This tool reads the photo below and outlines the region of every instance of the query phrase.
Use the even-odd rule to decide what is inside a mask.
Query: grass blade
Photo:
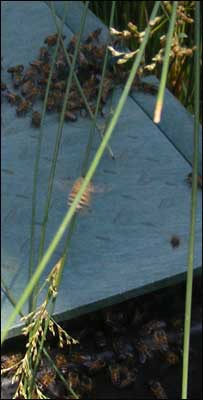
[[[191,204],[190,229],[189,235],[188,256],[188,265],[186,287],[185,317],[184,330],[183,361],[182,382],[182,399],[187,399],[188,377],[189,352],[190,336],[191,315],[192,295],[193,274],[194,258],[195,234],[196,209],[197,207],[197,193],[198,161],[199,132],[200,101],[200,2],[197,1],[195,5],[195,40],[196,44],[195,59],[195,86],[194,105],[195,109],[194,130],[194,146],[193,163],[192,186]]]

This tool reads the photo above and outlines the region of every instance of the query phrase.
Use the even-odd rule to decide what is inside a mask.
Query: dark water
[[[84,355],[92,361],[78,361],[68,367],[68,361],[64,371],[64,375],[68,382],[68,372],[72,367],[82,382],[84,376],[91,379],[93,385],[91,393],[81,391],[81,398],[108,399],[118,399],[127,398],[131,399],[162,398],[161,394],[156,394],[150,389],[149,382],[153,380],[160,383],[167,397],[172,399],[181,398],[182,360],[182,352],[184,317],[185,284],[182,284],[155,292],[85,316],[76,319],[62,324],[69,334],[80,341],[80,345],[74,346],[69,354],[64,350],[67,360],[71,360],[74,354]],[[191,330],[189,374],[188,399],[202,399],[202,320],[201,293],[201,283],[200,278],[195,278],[193,290],[193,296]],[[121,383],[130,372],[133,377],[132,383],[129,387],[121,388],[122,384],[113,385],[110,370],[112,365],[119,369]],[[43,387],[48,398],[68,398],[64,388],[56,381],[54,387],[48,387],[48,391]],[[24,345],[22,341],[14,339],[7,342],[3,348],[3,353],[21,351]],[[15,389],[10,383],[10,377],[3,376],[2,383],[2,398],[10,398]],[[91,369],[93,360],[105,359],[105,364],[101,370]],[[143,341],[151,357],[143,356],[143,352],[139,350],[138,342]],[[49,352],[54,357],[58,351],[56,343],[50,342]],[[174,365],[165,359],[170,352],[177,358]],[[75,391],[80,393],[80,389],[78,385]],[[154,341],[161,334],[161,339]],[[123,369],[128,372],[123,374]]]

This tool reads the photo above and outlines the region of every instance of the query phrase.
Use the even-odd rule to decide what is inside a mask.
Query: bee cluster
[[[31,62],[27,69],[21,64],[8,68],[7,72],[11,75],[13,87],[18,93],[11,91],[5,83],[1,82],[1,88],[2,94],[7,100],[9,104],[16,106],[16,112],[17,116],[22,116],[32,110],[32,125],[39,128],[41,121],[41,114],[33,108],[37,100],[44,100],[49,74],[51,69],[53,50],[57,43],[58,34],[54,34],[45,38],[44,44],[39,50],[39,54],[37,59]],[[95,112],[95,100],[98,95],[106,46],[105,44],[99,44],[99,37],[102,29],[97,29],[89,35],[85,42],[80,45],[75,70],[84,94],[92,112]],[[47,101],[47,112],[59,112],[62,110],[66,88],[66,83],[70,69],[66,57],[64,50],[65,42],[60,42],[58,53],[51,79],[50,89]],[[102,114],[102,108],[114,86],[125,81],[127,76],[127,71],[122,71],[122,67],[116,64],[112,67],[112,57],[110,57],[107,70],[102,89],[100,110]],[[70,91],[65,114],[65,120],[75,122],[78,117],[78,111],[85,117],[86,114],[84,101],[79,93],[75,82],[73,82]],[[73,59],[73,55],[78,37],[74,36],[73,37],[66,48],[71,63]],[[148,92],[153,89],[150,85],[138,83],[137,78],[133,87]],[[62,41],[65,39],[65,35],[61,37]]]
[[[130,300],[125,307],[119,306],[110,307],[92,315],[87,323],[81,328],[81,321],[76,336],[80,344],[72,346],[69,350],[50,348],[49,353],[66,381],[69,392],[74,391],[79,398],[95,398],[96,394],[98,377],[103,375],[108,384],[112,385],[118,391],[130,388],[134,390],[139,379],[140,373],[145,366],[151,366],[151,379],[147,379],[145,385],[150,394],[159,399],[167,399],[167,394],[165,389],[158,379],[153,379],[156,375],[152,367],[154,360],[161,360],[165,368],[177,366],[180,362],[181,358],[180,344],[182,340],[182,321],[176,324],[173,319],[167,323],[163,320],[155,319],[149,320],[148,306],[136,305],[135,300]],[[39,370],[36,377],[36,381],[40,390],[50,398],[73,398],[67,397],[67,389],[58,377],[56,372],[48,363],[47,359],[43,355]],[[5,369],[15,364],[19,359],[19,354],[15,361],[13,356],[2,358],[2,368]]]

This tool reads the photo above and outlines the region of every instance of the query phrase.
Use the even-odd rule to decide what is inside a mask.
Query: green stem
[[[190,336],[191,315],[192,297],[193,273],[194,257],[195,235],[196,210],[197,206],[197,188],[198,166],[198,157],[199,135],[200,94],[200,3],[198,0],[195,5],[195,42],[196,46],[195,57],[195,84],[194,107],[195,111],[194,130],[194,145],[193,164],[192,185],[190,225],[189,239],[188,252],[188,264],[186,288],[185,316],[184,331],[183,359],[182,392],[182,399],[187,399],[188,377],[189,352]]]
[[[29,266],[29,280],[33,274],[34,262],[34,255],[35,233],[35,225],[36,207],[37,191],[37,187],[39,172],[39,163],[40,159],[41,151],[42,140],[44,135],[43,129],[46,110],[47,103],[52,76],[56,59],[60,43],[60,40],[58,36],[55,52],[53,56],[52,63],[48,79],[43,106],[41,121],[37,147],[36,154],[34,169],[33,183],[32,206],[31,226],[30,243]],[[67,2],[64,9],[63,19],[59,31],[59,35],[61,35],[65,19],[67,12]],[[29,313],[33,308],[33,293],[32,293],[29,300]]]
[[[176,19],[176,14],[178,3],[178,1],[174,1],[172,7],[172,13],[168,32],[167,37],[165,52],[163,65],[160,83],[158,92],[157,97],[154,114],[154,121],[155,123],[159,123],[161,118],[161,114],[163,105],[165,89],[166,85],[168,71],[170,54],[171,45]]]

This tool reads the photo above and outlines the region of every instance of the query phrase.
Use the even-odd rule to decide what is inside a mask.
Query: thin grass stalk
[[[41,147],[44,134],[44,130],[43,129],[48,97],[51,81],[52,76],[57,55],[60,42],[58,36],[56,47],[53,55],[51,68],[49,74],[48,79],[43,106],[42,113],[40,128],[38,139],[34,169],[33,182],[32,205],[31,227],[30,240],[29,266],[29,270],[28,275],[30,280],[33,273],[34,261],[34,255],[35,233],[35,227],[36,207],[37,191],[37,187],[39,172],[39,164],[41,152]],[[64,9],[64,13],[62,21],[59,32],[61,34],[67,12],[67,7],[68,3],[66,3]],[[33,294],[31,294],[29,302],[29,312],[33,309]]]
[[[8,318],[8,319],[1,337],[1,343],[3,343],[7,335],[9,329],[14,320],[28,298],[31,292],[38,281],[41,275],[54,252],[58,244],[62,238],[76,211],[77,206],[89,183],[92,178],[103,155],[104,151],[116,125],[125,103],[138,68],[140,64],[149,36],[151,28],[149,23],[147,28],[137,56],[132,66],[129,76],[117,105],[115,112],[109,124],[99,147],[84,179],[80,189],[65,216],[47,250],[37,267],[31,279],[26,287],[17,303],[16,307]],[[150,20],[154,20],[157,14],[160,5],[160,1],[156,1],[153,8]]]
[[[174,1],[172,5],[172,13],[168,32],[167,37],[165,52],[163,65],[160,83],[157,97],[156,102],[153,121],[156,123],[159,123],[161,119],[161,116],[163,104],[167,78],[169,63],[171,45],[175,26],[178,1]]]
[[[106,71],[108,56],[108,51],[109,37],[107,43],[106,47],[104,61],[102,70],[102,74],[100,84],[99,90],[97,98],[95,113],[90,132],[87,146],[85,156],[82,167],[82,171],[81,175],[84,176],[86,172],[90,154],[95,131],[96,123],[97,118],[100,104],[104,80]],[[111,12],[110,17],[109,28],[113,25],[114,15],[116,2],[112,0]]]
[[[41,354],[43,350],[48,330],[50,318],[54,311],[56,299],[56,297],[49,296],[51,297],[47,299],[48,312],[48,316],[45,322],[45,324],[42,335],[39,348],[35,362],[33,370],[32,378],[30,384],[30,393],[32,396],[33,383],[34,383],[37,371],[41,357]],[[56,287],[57,294],[60,286],[62,274],[67,258],[69,248],[72,235],[74,231],[76,220],[76,214],[75,214],[71,222],[69,231],[68,232],[65,243],[64,250],[57,279],[56,286]]]
[[[62,134],[63,127],[64,123],[64,117],[69,94],[70,92],[72,81],[73,73],[75,66],[79,49],[82,33],[84,29],[84,26],[88,9],[88,2],[87,2],[83,13],[81,22],[80,26],[80,30],[79,34],[74,53],[73,60],[69,74],[68,78],[67,83],[63,106],[60,117],[59,127],[57,131],[56,140],[52,160],[51,168],[48,181],[48,190],[45,204],[43,221],[40,238],[40,244],[39,248],[38,263],[41,259],[42,255],[44,251],[44,247],[46,236],[46,231],[47,225],[50,206],[53,184],[55,173],[56,165]],[[33,298],[34,298],[33,303],[33,307],[32,312],[36,306],[38,286],[36,286],[35,291]]]
[[[194,145],[193,162],[192,185],[191,205],[190,226],[189,236],[188,253],[188,263],[186,287],[185,317],[184,328],[183,360],[182,381],[182,399],[187,399],[188,385],[188,376],[189,356],[190,334],[191,317],[192,295],[193,278],[194,258],[195,236],[196,211],[197,207],[197,189],[198,167],[198,158],[199,136],[199,126],[200,104],[200,2],[197,1],[195,5],[195,42],[196,46],[195,55],[195,83],[194,106],[195,111],[194,128]]]
[[[94,120],[94,115],[90,107],[79,81],[75,72],[73,72],[73,77],[75,81],[77,88],[84,102],[86,108],[88,112],[91,119],[92,120]],[[69,68],[71,67],[71,63],[70,58],[67,51],[65,46],[63,40],[61,40],[61,44],[63,48],[63,49]],[[110,146],[111,145],[107,145],[107,151],[112,159],[115,159],[114,154]],[[101,137],[102,139],[103,137],[103,135],[101,130],[97,123],[96,122],[96,127]],[[59,29],[58,24],[56,18],[56,16],[53,16],[54,21],[56,28],[57,32]]]

